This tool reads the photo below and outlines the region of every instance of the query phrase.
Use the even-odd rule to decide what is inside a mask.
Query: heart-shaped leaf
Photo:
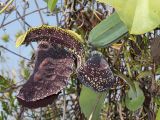
[[[131,86],[129,90],[130,91],[128,91],[125,99],[125,103],[127,108],[132,111],[135,111],[141,107],[143,103],[145,98],[144,95],[143,91],[140,89],[139,84],[138,82],[134,82],[135,87],[135,91]]]
[[[159,24],[160,26],[160,11],[159,7],[160,3],[160,0],[117,0],[97,0],[97,1],[109,4],[113,6],[115,8],[119,15],[122,21],[127,25],[129,29],[131,34],[142,34],[150,31],[157,27]]]
[[[105,47],[114,42],[118,40],[119,40],[119,38],[128,32],[128,30],[124,23],[121,21],[117,13],[115,13],[113,14],[106,19],[101,22],[95,27],[92,30],[89,35],[89,44],[90,44],[96,47]]]
[[[99,120],[100,112],[105,99],[106,94],[104,93],[97,93],[93,91],[93,90],[84,86],[83,85],[82,90],[80,96],[80,106],[82,111],[89,120]]]

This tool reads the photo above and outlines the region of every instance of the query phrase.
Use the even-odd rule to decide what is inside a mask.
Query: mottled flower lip
[[[36,56],[35,62],[35,66],[32,74],[29,79],[23,86],[20,90],[19,94],[17,96],[19,103],[26,107],[30,108],[34,108],[46,106],[47,104],[51,104],[51,100],[53,103],[53,98],[55,98],[55,96],[58,96],[62,89],[66,87],[70,78],[70,76],[73,72],[75,66],[74,65],[74,59],[73,55],[66,50],[60,47],[56,46],[52,47],[49,43],[45,42],[40,42],[39,45]]]
[[[35,109],[40,107],[44,107],[53,103],[54,100],[56,100],[60,92],[59,93],[52,95],[46,97],[46,98],[35,101],[27,101],[22,99],[18,96],[17,95],[18,102],[21,104],[19,105],[23,105],[23,106],[31,109]]]

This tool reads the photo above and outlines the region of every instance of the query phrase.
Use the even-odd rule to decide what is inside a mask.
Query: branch
[[[21,20],[29,27],[31,27],[24,19],[16,9],[16,11]]]
[[[46,8],[48,7],[43,7],[45,8],[42,8],[38,10],[33,11],[22,16],[15,19],[11,20],[11,21],[0,26],[0,29],[5,26],[20,19],[21,19],[21,17],[23,18],[24,17],[34,13],[40,10],[48,9]]]
[[[0,48],[2,48],[13,54],[26,60],[31,61],[31,60],[27,58],[16,53],[3,46],[0,45]]]
[[[37,2],[38,1],[34,0],[37,8],[38,9],[38,13],[39,13],[42,24],[46,24],[45,23],[44,21],[41,13]]]
[[[11,0],[7,3],[8,4],[4,6],[6,7],[2,8],[2,10],[0,10],[0,14],[4,12],[14,0]]]

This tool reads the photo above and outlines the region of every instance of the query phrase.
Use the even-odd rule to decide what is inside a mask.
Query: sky
[[[22,31],[23,31],[23,29],[20,23],[21,22],[20,20],[15,22],[14,22],[6,26],[2,29],[1,27],[0,30],[0,45],[2,45],[11,50],[19,54],[28,58],[32,57],[31,56],[31,52],[32,50],[30,46],[26,47],[27,46],[21,46],[17,48],[16,49],[15,43],[16,39],[15,36],[17,32]],[[6,58],[6,62],[4,63],[0,62],[0,71],[11,71],[13,73],[17,73],[19,68],[19,61],[22,60],[22,59],[15,55],[10,53],[7,51],[3,50],[3,52],[0,48],[1,53],[1,57],[2,56]],[[42,23],[39,15],[37,12],[35,13],[25,17],[26,21],[33,27],[39,26],[43,24]],[[47,16],[44,14],[47,10],[46,9],[41,11],[42,12],[44,21],[50,25],[55,26],[56,24],[56,20],[55,16]],[[29,9],[27,9],[26,13],[28,13],[37,9],[35,4],[34,0],[28,0],[29,4]],[[23,13],[23,7],[22,0],[16,0],[16,5],[21,14]],[[5,22],[6,23],[16,18],[16,12],[12,12],[9,16]],[[10,42],[6,43],[1,39],[4,34],[8,34],[10,36],[9,41]],[[37,0],[38,2],[39,7],[42,8],[46,7],[48,5],[42,0]],[[0,17],[0,26],[3,19],[4,15],[4,14],[1,14]],[[0,2],[4,2],[6,0],[0,0]],[[37,45],[33,44],[35,48],[35,46]],[[15,5],[15,3],[12,4]],[[0,73],[1,75],[1,72]]]

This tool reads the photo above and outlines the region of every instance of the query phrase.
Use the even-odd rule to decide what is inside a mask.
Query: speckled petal
[[[98,92],[102,92],[106,90],[112,86],[115,80],[114,79],[113,73],[112,72],[107,62],[103,57],[103,56],[97,53],[94,54],[90,57],[92,58],[89,58],[83,66],[78,69],[78,73],[77,76],[80,81],[86,86],[90,87],[96,91]]]

